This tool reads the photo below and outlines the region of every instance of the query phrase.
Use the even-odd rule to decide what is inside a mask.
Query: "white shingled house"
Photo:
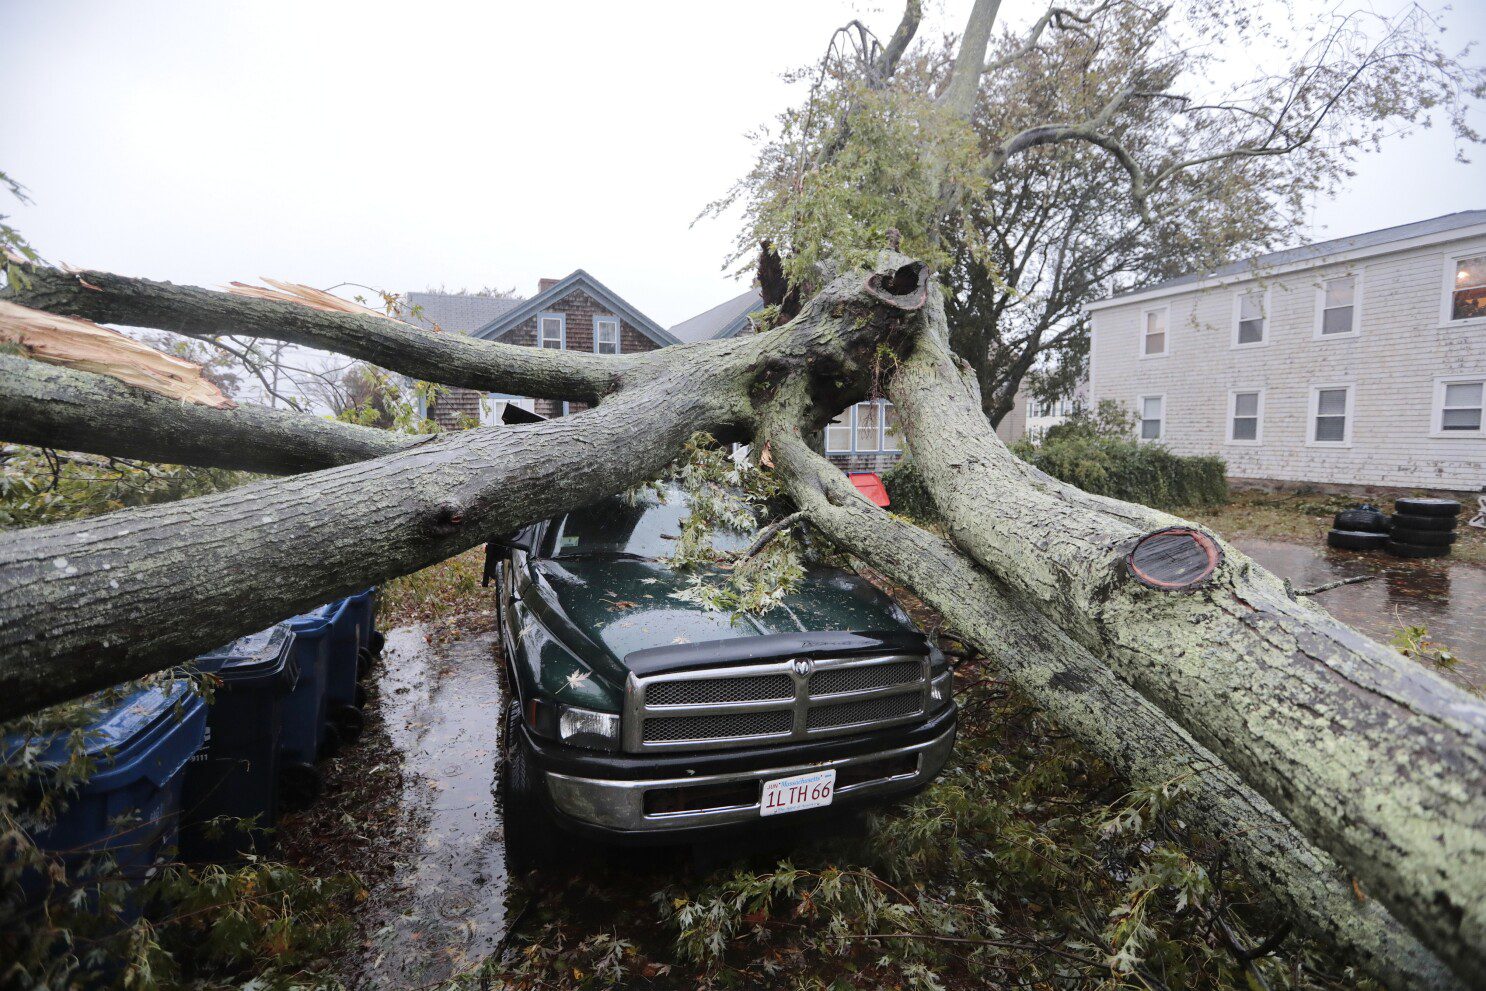
[[[1118,400],[1138,413],[1140,439],[1160,442],[1179,454],[1222,455],[1235,480],[1473,491],[1486,487],[1486,210],[1479,209],[1278,252],[1098,301],[1090,306],[1089,401]]]

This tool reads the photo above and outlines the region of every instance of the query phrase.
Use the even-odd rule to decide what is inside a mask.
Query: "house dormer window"
[[[1240,347],[1265,344],[1267,311],[1266,300],[1267,293],[1263,290],[1255,290],[1238,294],[1235,305],[1235,321],[1234,346]]]
[[[565,318],[563,314],[557,313],[545,313],[538,316],[538,346],[545,349],[563,349],[565,345]]]
[[[615,317],[600,316],[594,318],[594,349],[597,354],[620,354],[620,320]]]

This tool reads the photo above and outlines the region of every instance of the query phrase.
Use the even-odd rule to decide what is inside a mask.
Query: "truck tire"
[[[1428,558],[1446,556],[1451,551],[1448,545],[1436,546],[1413,544],[1390,540],[1387,545],[1387,551],[1392,555],[1403,558]]]
[[[1403,543],[1426,546],[1447,546],[1455,542],[1458,536],[1457,532],[1444,530],[1417,530],[1399,527],[1392,530],[1392,537],[1395,541]]]
[[[1395,512],[1423,516],[1453,517],[1461,513],[1461,503],[1455,500],[1430,498],[1400,498],[1395,501]]]
[[[1340,511],[1334,515],[1334,529],[1341,531],[1383,533],[1388,530],[1389,522],[1387,515],[1369,505]]]
[[[530,744],[523,729],[519,704],[513,702],[509,708],[506,722],[505,765],[501,780],[502,805],[507,863],[519,873],[556,863],[559,850],[557,828],[546,808],[539,791],[541,785]]]
[[[1328,545],[1334,548],[1353,550],[1374,550],[1381,549],[1387,544],[1389,537],[1387,533],[1333,529],[1328,532],[1327,541]]]
[[[1410,513],[1393,513],[1391,519],[1393,529],[1447,531],[1453,529],[1456,523],[1456,518],[1452,516],[1438,516],[1418,515]]]

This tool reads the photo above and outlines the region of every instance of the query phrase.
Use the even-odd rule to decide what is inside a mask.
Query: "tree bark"
[[[1290,599],[1280,581],[1221,540],[1222,562],[1205,585],[1164,592],[1134,580],[1125,561],[1133,546],[1151,530],[1149,513],[1111,515],[1085,497],[1069,498],[1055,485],[1028,490],[1026,471],[986,427],[973,382],[948,351],[941,302],[935,293],[915,345],[887,383],[916,462],[956,544],[1168,714],[1280,809],[1301,831],[1352,869],[1364,886],[1462,974],[1486,974],[1486,707],[1462,690],[1336,621],[1317,607]]]
[[[816,528],[925,600],[1063,728],[1138,786],[1181,782],[1191,791],[1179,814],[1205,834],[1220,839],[1248,877],[1263,886],[1306,931],[1337,946],[1390,988],[1400,990],[1461,988],[1466,986],[1375,901],[1357,899],[1346,871],[1308,840],[1266,800],[1162,712],[1059,629],[950,544],[877,509],[859,496],[843,475],[800,440],[788,415],[769,425],[770,450],[792,497]]]
[[[224,409],[182,402],[132,387],[112,377],[82,372],[0,353],[0,441],[173,464],[236,469],[272,474],[294,474],[363,461],[431,440],[246,404]]]

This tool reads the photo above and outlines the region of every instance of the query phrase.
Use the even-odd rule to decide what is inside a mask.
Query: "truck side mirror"
[[[520,531],[511,534],[499,536],[486,543],[481,587],[488,587],[491,581],[496,577],[500,551],[505,550],[518,550],[529,554],[532,550],[530,541],[525,538]]]

